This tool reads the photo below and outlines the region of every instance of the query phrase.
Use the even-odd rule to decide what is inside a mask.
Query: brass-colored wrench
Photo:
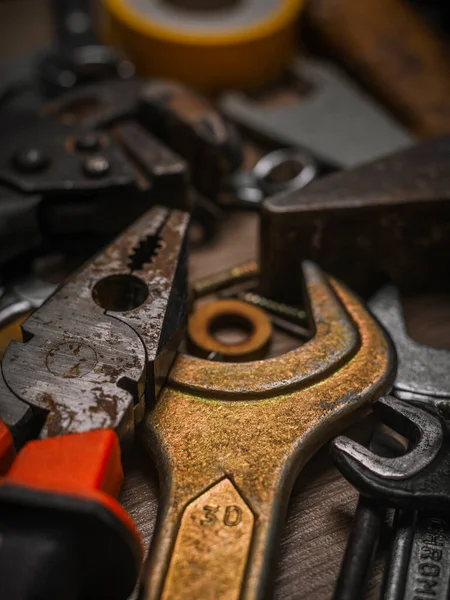
[[[301,468],[322,444],[349,424],[357,410],[389,389],[392,382],[395,358],[388,339],[357,298],[340,283],[329,278],[313,263],[304,263],[303,269],[316,335],[303,346],[282,356],[265,360],[243,363],[211,362],[185,355],[178,356],[169,378],[169,382],[144,424],[144,440],[156,454],[162,485],[162,495],[157,527],[143,584],[143,599],[148,600],[258,600],[268,596],[271,569],[292,486]]]

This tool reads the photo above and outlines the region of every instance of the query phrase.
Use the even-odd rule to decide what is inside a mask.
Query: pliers
[[[116,499],[123,477],[120,452],[132,441],[135,423],[143,418],[146,408],[155,402],[183,334],[187,313],[187,255],[186,238],[189,214],[156,206],[102,251],[28,318],[22,325],[24,343],[12,342],[7,349],[1,366],[0,389],[0,464],[5,475],[0,481],[0,585],[3,599],[59,598],[72,599],[105,597],[121,600],[131,592],[138,576],[142,555],[139,536],[130,518]],[[25,444],[15,457],[13,453]],[[25,443],[31,437],[39,439]]]

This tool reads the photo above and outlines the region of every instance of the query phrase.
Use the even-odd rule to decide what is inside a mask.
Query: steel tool
[[[5,263],[25,254],[52,247],[79,253],[81,234],[85,258],[156,203],[183,209],[197,205],[210,212],[209,226],[217,225],[214,201],[231,172],[241,163],[240,141],[204,98],[174,83],[137,80],[93,84],[74,90],[45,105],[40,113],[1,112],[0,125],[5,141],[0,149],[0,213],[2,217],[0,232],[2,239],[0,262]],[[206,197],[201,203],[195,199],[199,196]]]
[[[379,502],[400,508],[420,510],[412,548],[407,542],[411,542],[403,529],[397,548],[403,550],[398,564],[391,564],[393,578],[389,582],[383,598],[447,598],[450,590],[450,578],[448,514],[449,509],[450,485],[448,465],[450,453],[450,431],[447,423],[435,408],[420,402],[415,406],[403,401],[388,396],[374,405],[374,410],[384,422],[407,438],[411,444],[406,454],[393,458],[383,458],[346,437],[339,437],[332,443],[331,450],[338,467],[349,480],[362,494],[372,497]]]
[[[400,398],[437,409],[444,417],[448,418],[448,406],[450,398],[450,382],[447,371],[450,358],[450,351],[431,348],[413,341],[407,333],[398,290],[393,285],[381,289],[369,303],[370,308],[390,334],[395,344],[398,358],[398,368],[393,393]],[[445,549],[450,548],[450,530],[447,519],[441,515],[428,512],[415,513],[411,510],[397,513],[394,526],[395,534],[390,559],[385,575],[383,598],[387,600],[396,600],[413,597],[413,588],[417,587],[417,597],[422,598],[418,581],[421,577],[421,558],[429,551],[422,548],[429,548],[427,541],[438,535],[440,547],[436,555],[444,556]],[[430,589],[434,598],[447,598],[450,580],[449,571],[444,568],[444,563],[440,559],[436,576],[430,580]],[[352,559],[362,573],[365,567],[360,558],[354,555]],[[372,514],[377,512],[380,508],[372,508]],[[351,582],[347,581],[347,588],[351,589]],[[365,539],[371,539],[368,533]],[[360,530],[360,537],[364,533]],[[426,590],[426,586],[421,589]]]
[[[33,435],[40,438],[24,446],[0,483],[0,587],[4,599],[27,600],[35,597],[80,599],[106,596],[122,600],[131,592],[139,572],[141,556],[139,538],[129,517],[115,500],[123,477],[119,445],[126,448],[134,434],[134,423],[142,420],[145,410],[155,403],[184,332],[187,314],[187,259],[186,236],[189,217],[187,213],[157,206],[135,223],[67,282],[22,324],[24,343],[11,342],[1,364],[0,395],[0,419],[9,432],[2,450],[9,457],[12,438],[17,448]]]
[[[394,343],[398,359],[398,367],[394,387],[394,393],[396,397],[406,400],[421,401],[428,405],[434,406],[446,419],[450,419],[450,350],[440,349],[430,347],[415,341],[407,333],[399,290],[393,286],[385,286],[375,294],[369,303],[369,308],[388,332]]]
[[[345,551],[333,595],[333,600],[358,600],[366,595],[380,537],[386,517],[387,509],[385,505],[365,496],[360,496],[357,505]],[[380,456],[388,458],[397,456],[403,453],[404,449],[401,443],[393,437],[377,429],[373,435],[369,446],[370,450]]]
[[[333,432],[346,426],[366,404],[391,386],[394,365],[392,350],[386,337],[355,296],[335,280],[330,279],[313,263],[304,263],[303,268],[315,334],[308,343],[282,356],[253,362],[227,363],[181,355],[176,360],[157,403],[147,414],[141,430],[143,441],[156,456],[162,487],[162,500],[142,594],[144,599],[171,598],[260,599],[269,595],[271,574],[277,542],[293,483],[302,466]]]
[[[181,335],[187,309],[186,246],[185,238],[188,220],[188,214],[156,206],[126,231],[53,295],[22,324],[25,343],[11,342],[2,361],[3,387],[2,399],[19,399],[38,412],[44,411],[43,436],[107,427],[118,428],[119,437],[132,434],[133,395],[135,409],[143,410],[143,402],[154,402],[172,360]],[[3,412],[2,418],[15,434],[14,425]],[[100,398],[102,407],[95,408]]]
[[[409,450],[402,456],[387,458],[379,456],[358,443],[341,435],[332,442],[331,450],[335,460],[346,477],[365,495],[369,495],[381,501],[386,501],[392,506],[407,508],[449,510],[449,495],[448,458],[450,454],[450,431],[446,422],[435,409],[429,406],[425,408],[392,397],[385,397],[374,404],[373,409],[383,422],[409,440]]]
[[[309,60],[295,62],[292,69],[295,78],[308,82],[313,87],[305,96],[288,103],[263,105],[237,92],[224,93],[220,101],[220,109],[226,117],[247,130],[253,130],[277,143],[280,148],[293,147],[307,155],[310,154],[321,162],[339,168],[352,168],[389,153],[398,151],[411,145],[413,139],[398,125],[371,99],[360,90],[333,66]]]
[[[450,280],[441,274],[448,272],[447,256],[450,250],[450,206],[449,197],[450,183],[448,165],[450,158],[450,138],[442,137],[416,146],[349,171],[330,175],[312,183],[304,190],[267,199],[263,204],[261,245],[260,243],[261,294],[292,305],[300,292],[300,285],[295,275],[299,257],[315,260],[331,273],[340,278],[362,295],[371,295],[384,283],[391,281],[405,291],[448,288]]]
[[[436,408],[444,416],[448,415],[448,401],[450,397],[450,383],[447,376],[447,367],[450,357],[449,351],[431,348],[420,344],[411,339],[407,333],[398,290],[391,285],[381,289],[369,303],[370,308],[390,334],[395,344],[398,358],[398,368],[393,392],[397,397]],[[424,546],[428,548],[426,540],[431,538],[434,534],[439,535],[441,548],[450,547],[450,531],[447,520],[440,515],[433,515],[428,512],[418,514],[411,511],[398,511],[394,524],[395,536],[392,547],[390,560],[385,573],[383,599],[392,600],[413,597],[412,589],[420,578],[420,558]],[[361,582],[370,570],[370,564],[355,552],[356,546],[350,538],[343,568],[335,595],[336,600],[355,598],[364,591],[356,586],[356,581]],[[446,570],[439,567],[440,582],[435,579],[431,587],[434,598],[447,598]],[[374,522],[383,508],[378,501],[371,501],[367,498],[362,500],[365,508],[364,514],[366,522]],[[353,533],[366,545],[375,546],[379,534],[356,524]],[[353,565],[353,573],[349,576],[348,565]],[[383,455],[379,450],[370,449],[375,453]],[[417,597],[422,597],[418,590]]]
[[[426,346],[411,339],[407,332],[399,292],[394,286],[388,286],[380,290],[371,300],[369,304],[371,310],[389,333],[394,342],[398,358],[398,369],[394,386],[395,397],[436,408],[446,420],[450,415],[450,379],[448,366],[450,362],[450,351]],[[406,512],[397,515],[394,540],[385,580],[385,600],[397,600],[407,596],[420,576],[422,547],[437,527],[442,544],[441,550],[450,550],[450,524],[448,519],[437,514]],[[446,598],[450,590],[450,563],[448,569],[443,566],[439,570],[438,577],[434,577],[432,587],[435,599]]]

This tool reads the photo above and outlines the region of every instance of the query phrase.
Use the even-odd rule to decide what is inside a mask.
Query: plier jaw
[[[186,239],[189,217],[187,213],[158,206],[153,208],[87,264],[25,321],[22,327],[26,343],[12,342],[6,351],[2,365],[2,378],[8,405],[14,405],[13,395],[20,406],[30,407],[33,414],[45,415],[40,437],[50,437],[102,428],[114,428],[123,442],[131,438],[134,428],[134,418],[141,419],[146,407],[154,402],[169,370],[185,328],[187,313],[187,252]],[[24,422],[24,415],[10,418],[5,402],[0,403],[0,414],[11,429]]]

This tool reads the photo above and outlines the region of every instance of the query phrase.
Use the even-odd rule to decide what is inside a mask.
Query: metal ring
[[[224,360],[239,361],[247,361],[256,360],[264,356],[272,335],[272,325],[269,318],[262,310],[235,299],[229,299],[215,301],[202,305],[191,315],[188,325],[188,336],[193,349],[203,356],[207,356],[212,353],[219,353]],[[214,328],[222,324],[232,325],[236,324],[248,330],[248,337],[240,343],[223,343],[214,334]]]
[[[253,168],[252,171],[257,184],[264,194],[268,196],[287,191],[293,191],[304,187],[316,178],[318,169],[315,160],[306,154],[293,148],[285,148],[276,150],[267,154],[260,159]],[[293,177],[285,181],[279,182],[270,181],[269,177],[276,169],[290,163],[295,163],[299,165],[300,169],[298,173]]]

